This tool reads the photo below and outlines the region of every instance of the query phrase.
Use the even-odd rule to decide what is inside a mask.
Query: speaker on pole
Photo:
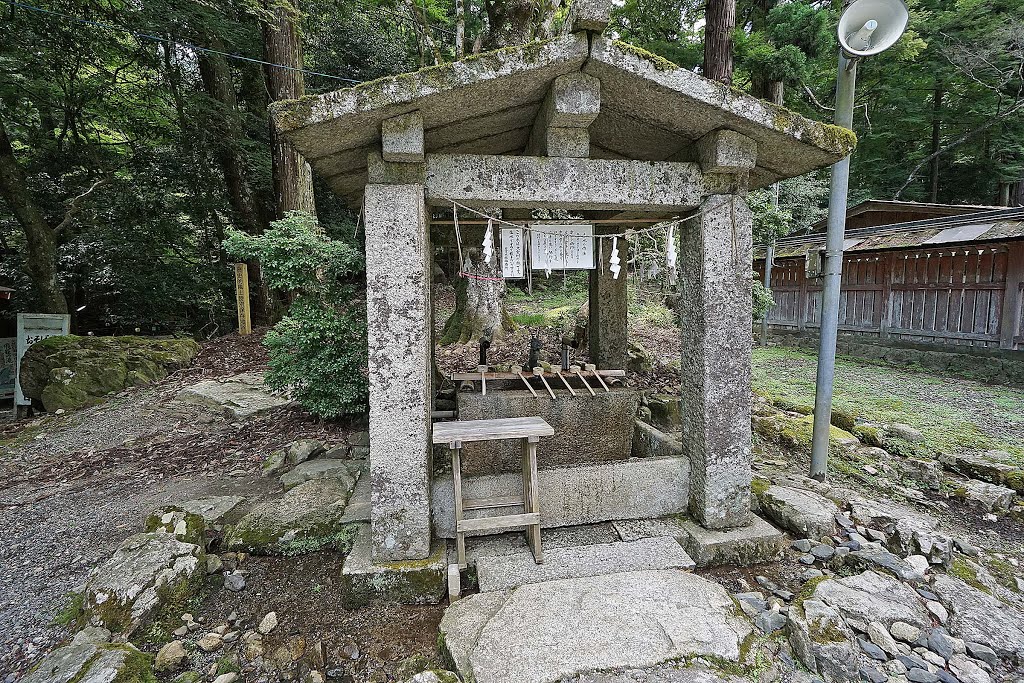
[[[843,12],[838,25],[838,37],[844,53],[851,58],[875,55],[891,47],[905,31],[909,18],[909,12],[903,0],[857,0]]]

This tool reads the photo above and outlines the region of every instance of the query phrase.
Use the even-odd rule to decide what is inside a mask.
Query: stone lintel
[[[423,185],[425,181],[425,168],[423,163],[392,162],[385,160],[378,149],[367,154],[367,175],[369,184],[398,185],[414,184]]]
[[[427,154],[426,159],[426,197],[434,205],[444,205],[454,201],[481,208],[499,207],[516,208],[560,208],[586,210],[680,211],[698,206],[706,192],[705,178],[697,163],[517,156]]]
[[[417,111],[383,120],[381,124],[382,156],[385,161],[394,162],[423,162],[425,153],[424,142],[424,128],[422,115]]]
[[[538,113],[526,151],[526,156],[562,156],[585,158],[589,156],[590,138],[587,129],[600,113],[601,96],[599,79],[578,72],[561,76],[555,79]]]
[[[757,160],[757,143],[752,139],[738,132],[726,129],[720,129],[709,133],[696,141],[695,146],[698,160],[704,173],[737,173],[754,170]]]
[[[368,337],[369,411],[372,547],[374,562],[426,559],[431,551],[429,482],[430,462],[430,410],[432,391],[431,338],[430,243],[422,184],[391,185],[369,184],[364,191]]]
[[[682,443],[691,467],[690,513],[694,519],[709,529],[724,529],[747,525],[750,515],[751,453],[750,399],[751,351],[752,282],[750,277],[752,254],[751,213],[744,199],[734,195],[713,195],[704,200],[699,220],[689,222],[681,232],[680,275],[686,286],[679,288],[679,308],[682,343],[681,367]]]
[[[573,0],[570,7],[569,15],[566,22],[573,32],[586,30],[602,33],[609,23],[610,19],[612,4],[611,0]]]

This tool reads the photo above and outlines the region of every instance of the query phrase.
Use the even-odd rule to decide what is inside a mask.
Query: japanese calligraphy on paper
[[[523,228],[503,227],[501,231],[501,269],[502,277],[509,279],[520,279],[525,278],[525,241]]]
[[[536,270],[575,270],[595,268],[594,247],[594,230],[592,224],[535,224],[531,226],[530,241],[532,267]]]

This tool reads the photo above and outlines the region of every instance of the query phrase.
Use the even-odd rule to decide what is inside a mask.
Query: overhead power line
[[[226,58],[273,67],[334,80],[355,84],[363,83],[363,81],[338,76],[258,59],[234,53],[217,50],[196,45],[190,42],[171,37],[165,37],[137,31],[121,26],[87,19],[57,11],[38,7],[16,0],[0,0],[0,1],[13,7],[70,20],[80,24],[115,32],[127,34],[141,40],[148,40],[163,44],[172,44],[199,52],[222,56]]]

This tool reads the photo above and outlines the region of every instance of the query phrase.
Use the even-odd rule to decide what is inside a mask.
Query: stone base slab
[[[689,569],[694,568],[694,562],[675,539],[670,537],[658,537],[629,542],[618,542],[545,550],[543,564],[537,564],[529,551],[506,555],[477,558],[477,574],[481,592],[500,591],[525,585],[561,579],[578,578],[644,570]]]
[[[685,537],[679,540],[699,567],[732,564],[746,566],[771,561],[777,558],[785,547],[785,535],[765,520],[752,515],[752,523],[748,526],[725,530],[709,530],[690,520],[679,522]]]
[[[689,461],[684,457],[632,459],[624,461],[544,470],[539,471],[539,495],[542,526],[547,528],[583,525],[615,520],[658,517],[684,512],[688,504],[689,482]],[[450,474],[435,476],[432,494],[432,510],[434,533],[441,538],[455,538],[453,482]],[[522,494],[522,479],[520,474],[498,474],[464,478],[463,495],[467,498],[484,498]],[[499,514],[519,514],[522,510],[520,506],[495,511],[481,510],[466,512],[466,518]]]
[[[442,540],[434,539],[429,557],[421,560],[410,560],[375,564],[371,559],[371,542],[369,525],[361,522],[358,526],[352,549],[345,559],[342,571],[342,602],[346,608],[353,609],[367,605],[372,599],[403,604],[438,604],[447,596],[446,573],[446,543]]]

